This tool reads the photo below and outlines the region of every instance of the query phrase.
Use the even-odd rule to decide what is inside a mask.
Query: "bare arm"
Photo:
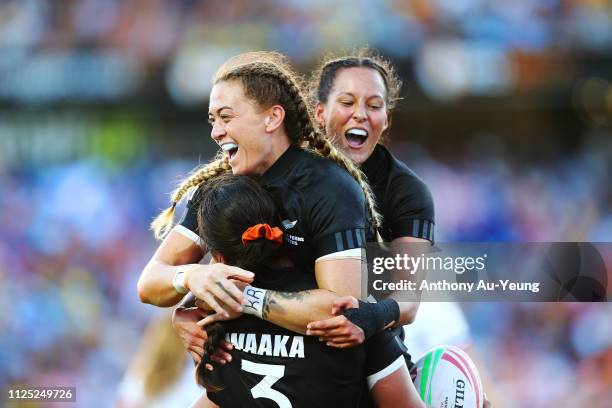
[[[359,296],[361,288],[361,259],[338,259],[322,261],[315,263],[315,274],[319,289],[296,292],[289,292],[267,291],[262,312],[262,318],[280,326],[299,333],[306,333],[307,325],[312,322],[332,317],[332,303],[342,295]]]
[[[336,347],[348,347],[361,343],[355,340],[361,338],[357,332],[362,329],[343,316],[338,313],[351,308],[357,308],[358,304],[354,297],[344,297],[336,301],[336,309],[331,312],[336,316],[325,320],[317,321],[309,325],[310,329],[308,333],[319,337],[328,342],[328,345],[332,345]],[[393,327],[400,327],[413,322],[419,307],[419,302],[398,302],[399,310],[399,318],[393,323]],[[424,251],[431,244],[427,240],[411,237],[399,237],[392,242],[396,244],[409,243],[419,243],[428,244],[424,247]]]
[[[261,318],[289,330],[304,334],[307,330],[307,325],[314,321],[326,319],[332,317],[332,303],[342,295],[350,294],[354,295],[360,293],[361,265],[361,259],[339,259],[317,262],[315,266],[315,273],[319,287],[318,289],[295,292],[285,292],[257,289],[261,294],[252,300],[261,300],[261,304],[257,305],[260,312]],[[224,320],[223,316],[218,314],[209,316],[201,321],[201,325],[207,325],[215,321]],[[245,312],[249,312],[249,307],[245,306]]]
[[[331,305],[338,295],[325,289],[316,289],[297,292],[289,292],[267,291],[267,295],[264,300],[262,314],[262,318],[286,329],[303,334],[305,334],[307,324],[313,321],[324,319],[331,317]]]
[[[361,339],[363,334],[360,328],[353,324],[344,317],[332,314],[332,303],[342,296],[348,295],[359,299],[361,292],[361,259],[339,259],[317,262],[315,266],[315,273],[319,290],[288,293],[271,291],[267,291],[262,312],[262,318],[287,329],[301,333],[306,333],[308,323],[334,318],[330,321],[328,336],[322,336],[328,340],[334,336],[336,342],[340,339],[343,345],[350,345],[352,340]],[[398,321],[393,326],[398,327],[414,322],[419,305],[419,302],[398,302],[400,312]],[[429,243],[429,241],[410,237],[402,237],[393,241],[399,243],[417,242]],[[321,335],[320,332],[314,332],[315,335]]]
[[[163,307],[174,306],[183,298],[183,294],[178,293],[173,284],[174,277],[180,265],[190,264],[191,266],[184,276],[184,286],[192,292],[196,297],[205,301],[217,312],[223,312],[225,306],[235,310],[240,310],[240,305],[243,300],[242,294],[230,278],[240,280],[247,283],[252,281],[254,274],[239,268],[218,263],[207,265],[194,264],[200,261],[204,254],[204,250],[198,246],[194,242],[175,231],[171,231],[169,235],[164,240],[142,272],[138,282],[138,291],[141,301]]]
[[[175,231],[171,231],[158,248],[143,270],[139,279],[137,287],[140,299],[143,303],[147,303],[163,307],[167,307],[175,305],[182,299],[184,295],[177,292],[173,285],[174,276],[177,271],[178,265],[195,264],[201,260],[204,255],[204,250],[186,237]]]

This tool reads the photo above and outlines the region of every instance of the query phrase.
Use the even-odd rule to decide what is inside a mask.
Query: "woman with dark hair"
[[[403,163],[395,158],[379,141],[389,132],[393,112],[400,97],[401,82],[390,64],[382,58],[371,53],[365,49],[353,55],[328,59],[313,73],[310,86],[316,119],[320,127],[324,129],[327,138],[361,168],[373,189],[378,208],[383,215],[383,220],[377,231],[384,242],[407,243],[413,242],[434,243],[434,207],[431,194],[425,183]],[[332,326],[335,321],[346,326],[350,324],[346,319],[336,318],[325,323],[316,323],[311,326],[314,334],[329,338],[332,345],[339,344]],[[400,328],[414,319],[417,305],[412,303],[400,303],[400,318],[394,326]]]
[[[383,221],[378,231],[383,241],[396,243],[434,243],[434,203],[428,187],[414,172],[390,153],[381,143],[389,133],[393,113],[400,98],[401,82],[389,61],[365,49],[351,55],[327,58],[314,72],[310,82],[310,94],[317,122],[325,131],[326,137],[364,172],[373,190],[378,208],[381,212]],[[424,303],[421,307],[426,316],[437,316],[436,321],[429,320],[415,327],[405,325],[406,339],[401,326],[414,322],[418,304],[400,302],[400,318],[395,325],[395,331],[404,341],[419,350],[407,349],[412,353],[422,353],[437,344],[454,344],[465,348],[469,346],[470,338],[465,319],[459,307],[454,303]],[[329,345],[340,347],[358,344],[354,336],[348,341],[342,334],[360,330],[352,322],[341,316],[311,324],[309,333],[325,339]],[[336,302],[335,309],[357,306],[357,300],[344,298]],[[485,407],[491,407],[489,401],[485,401]]]
[[[221,406],[245,406],[254,398],[268,398],[280,406],[317,406],[354,407],[359,404],[363,381],[364,350],[359,346],[348,351],[327,347],[315,337],[304,336],[248,314],[244,314],[238,318],[209,326],[207,350],[212,350],[222,335],[236,343],[232,362],[224,367],[213,371],[206,370],[210,354],[206,351],[196,370],[196,380],[207,389],[208,398]],[[210,250],[215,261],[255,271],[254,286],[275,290],[307,290],[312,288],[312,283],[295,278],[300,275],[281,249],[283,236],[274,202],[270,196],[259,184],[249,177],[226,174],[208,181],[199,188],[192,200],[198,207],[199,234],[203,244]]]

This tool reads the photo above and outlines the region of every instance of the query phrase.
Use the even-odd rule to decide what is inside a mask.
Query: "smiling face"
[[[326,104],[318,103],[316,109],[316,116],[319,123],[325,126],[326,132],[331,141],[349,157],[356,165],[361,165],[372,153],[381,136],[388,126],[388,113],[386,101],[387,94],[384,81],[380,73],[371,68],[364,67],[341,68],[336,74]]]
[[[211,137],[229,156],[229,161],[233,174],[244,175],[263,174],[273,163],[277,156],[274,151],[274,147],[269,133],[266,132],[266,113],[261,110],[257,104],[245,96],[242,84],[239,80],[217,82],[210,93],[209,112],[209,121],[212,126]]]

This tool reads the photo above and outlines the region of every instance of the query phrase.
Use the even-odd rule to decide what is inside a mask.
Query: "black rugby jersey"
[[[294,407],[339,407],[354,408],[360,404],[363,392],[367,392],[364,386],[365,349],[361,346],[348,349],[330,348],[316,338],[296,333],[254,316],[244,315],[237,319],[222,323],[225,339],[233,344],[232,361],[225,365],[215,365],[215,370],[207,374],[214,385],[226,387],[220,391],[208,393],[209,399],[223,408],[230,407]],[[275,268],[260,266],[256,272],[255,286],[267,289],[299,291],[312,288],[302,283],[296,283],[294,276],[295,268]]]
[[[340,251],[358,248],[365,248],[368,213],[365,197],[359,185],[348,172],[332,161],[305,150],[292,146],[257,180],[271,194],[282,221],[281,227],[284,232],[284,251],[295,264],[300,266],[300,271],[309,275],[314,283],[314,265],[317,258]],[[197,204],[190,200],[179,224],[197,234]]]
[[[433,200],[429,188],[416,174],[403,163],[392,156],[390,152],[382,145],[377,145],[372,154],[362,165],[361,169],[366,175],[375,195],[379,210],[383,216],[383,226],[378,230],[384,241],[388,242],[400,237],[415,237],[434,241],[434,230],[435,218]]]
[[[365,355],[364,347],[356,347],[348,349],[339,349],[327,346],[316,338],[295,333],[250,315],[245,315],[237,319],[224,323],[225,339],[233,344],[232,361],[225,365],[215,365],[215,371],[206,374],[214,385],[226,387],[220,391],[208,393],[209,399],[223,408],[232,407],[294,407],[342,407],[353,408],[359,406],[364,387],[364,375],[363,370]]]

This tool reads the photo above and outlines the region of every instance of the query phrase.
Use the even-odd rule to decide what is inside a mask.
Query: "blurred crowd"
[[[212,157],[214,146],[207,138],[206,119],[180,114],[181,107],[206,103],[212,71],[228,56],[244,50],[273,48],[285,53],[305,72],[324,51],[368,44],[395,60],[407,82],[404,97],[408,107],[397,112],[389,148],[423,178],[435,196],[437,241],[612,241],[612,87],[611,83],[612,3],[604,0],[547,0],[508,2],[485,0],[375,0],[327,2],[311,1],[84,0],[80,1],[0,0],[0,311],[0,390],[9,385],[76,386],[78,407],[108,407],[114,404],[118,386],[146,324],[158,311],[139,302],[135,289],[138,276],[157,245],[147,227],[150,221],[167,203],[169,190],[195,165]],[[476,347],[495,387],[497,407],[604,407],[612,398],[612,310],[609,304],[530,304],[464,303]],[[405,117],[428,116],[439,105],[448,110],[465,102],[464,97],[481,98],[500,109],[534,111],[545,122],[572,115],[572,126],[539,135],[537,126],[527,119],[528,137],[571,142],[571,148],[535,153],[505,132],[462,131],[461,148],[446,156],[436,153],[456,144],[454,133],[423,136],[422,127],[412,127]],[[530,99],[531,106],[518,105],[517,94],[546,91],[551,99]],[[546,109],[561,109],[562,114],[548,116]],[[474,113],[484,120],[488,110]]]
[[[175,103],[187,105],[206,99],[213,67],[237,52],[254,49],[275,49],[288,55],[296,64],[311,63],[323,52],[368,44],[391,57],[415,60],[415,77],[421,89],[431,97],[446,100],[468,95],[495,95],[544,87],[553,82],[563,82],[576,73],[576,60],[588,55],[609,56],[612,49],[612,4],[605,0],[541,0],[506,2],[487,0],[375,0],[301,1],[145,0],[77,0],[63,1],[41,0],[5,0],[0,3],[0,99],[36,103],[76,98],[82,101],[103,101],[167,92]]]

